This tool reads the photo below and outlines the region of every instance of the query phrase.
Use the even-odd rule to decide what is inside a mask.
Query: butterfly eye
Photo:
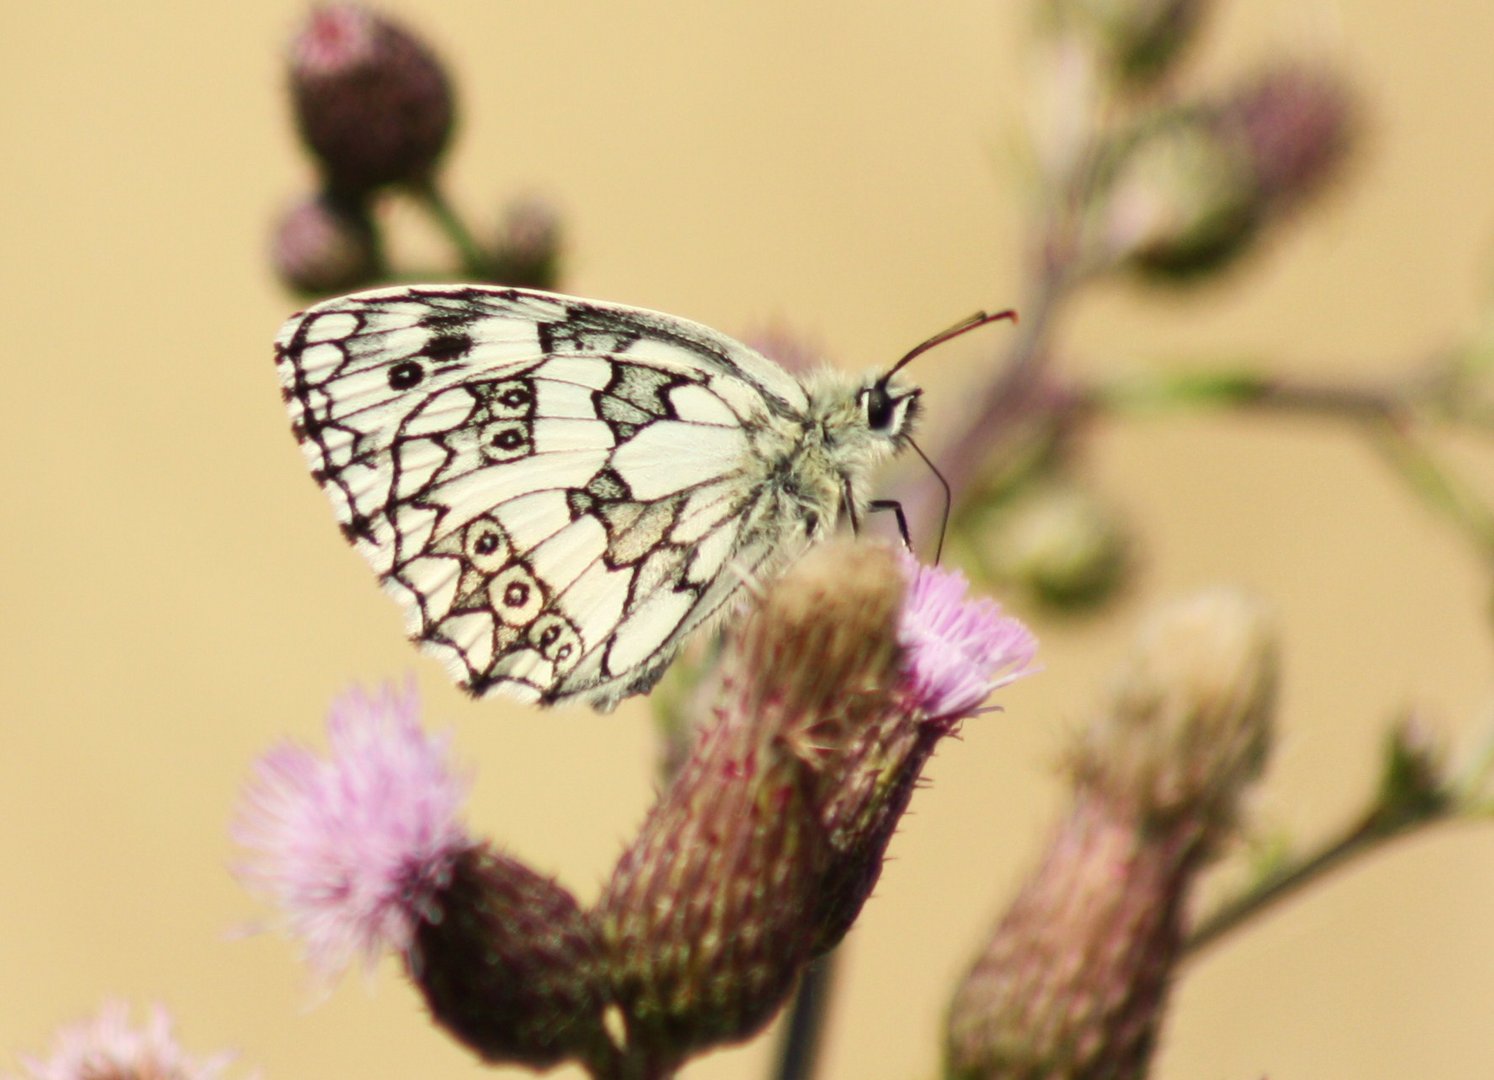
[[[875,384],[862,392],[862,398],[866,421],[869,428],[874,431],[885,432],[891,429],[898,411],[896,404],[884,385]]]

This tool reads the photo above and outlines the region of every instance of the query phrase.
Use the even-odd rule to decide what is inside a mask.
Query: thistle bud
[[[1126,568],[1126,538],[1114,513],[1086,490],[1048,483],[1028,492],[991,514],[981,542],[996,576],[1025,588],[1038,601],[1056,607],[1072,609],[1093,607],[1107,599],[1121,582]]]
[[[282,282],[296,292],[309,295],[327,295],[349,291],[373,281],[379,273],[379,258],[373,228],[364,208],[345,206],[341,201],[326,195],[318,195],[303,200],[290,207],[276,224],[272,248],[273,265]]]
[[[888,844],[917,786],[923,767],[941,741],[977,712],[993,691],[1031,673],[1037,642],[1023,624],[1003,614],[999,605],[987,598],[967,599],[968,584],[960,573],[923,566],[904,553],[895,565],[907,586],[897,613],[897,639],[902,648],[891,685],[861,696],[859,714],[846,717],[832,766],[823,767],[819,803],[833,852],[821,892],[816,954],[832,949],[848,931],[879,878]]]
[[[453,862],[448,883],[431,900],[405,959],[412,979],[420,988],[435,1020],[488,1062],[515,1062],[541,1070],[571,1059],[597,1061],[609,1053],[610,1041],[602,1022],[606,999],[599,964],[599,948],[592,925],[568,890],[511,858],[484,846],[466,848]]]
[[[1040,9],[1040,15],[1052,28],[1087,42],[1119,84],[1148,85],[1173,69],[1193,40],[1210,5],[1207,0],[1048,0]]]
[[[527,288],[553,289],[558,285],[562,250],[560,220],[554,206],[546,200],[536,196],[514,201],[506,208],[494,247],[492,261],[494,280],[504,284]]]
[[[824,763],[821,742],[838,739],[847,704],[887,686],[897,653],[893,622],[902,586],[889,554],[875,548],[824,545],[772,585],[758,610],[733,638],[723,659],[715,718],[698,733],[691,753],[615,870],[599,909],[616,998],[627,1020],[630,1051],[656,1067],[670,1067],[701,1048],[750,1036],[777,1012],[811,955],[817,932],[816,910],[830,847],[813,798]]]
[[[1165,610],[1145,631],[1102,716],[1080,739],[1073,753],[1074,800],[1038,867],[1002,919],[955,994],[950,1010],[947,1040],[948,1076],[966,1079],[1001,1077],[1126,1080],[1145,1076],[1161,1024],[1169,982],[1184,940],[1186,903],[1198,872],[1230,834],[1245,790],[1262,768],[1270,737],[1270,715],[1276,677],[1275,648],[1258,607],[1241,596],[1220,589]]]
[[[421,183],[428,179],[448,141],[453,126],[453,94],[444,68],[425,44],[401,25],[354,4],[336,4],[316,9],[290,48],[290,86],[300,135],[323,169],[327,187],[341,196],[358,198],[383,185]]]
[[[1200,277],[1226,265],[1248,247],[1259,228],[1257,189],[1252,168],[1244,147],[1221,131],[1211,112],[1193,111],[1170,116],[1138,135],[1124,153],[1101,199],[1099,215],[1100,260],[1128,265],[1147,277],[1159,280],[1180,280]]]
[[[1233,830],[1244,793],[1262,771],[1270,743],[1278,665],[1275,642],[1261,607],[1241,593],[1215,588],[1161,610],[1143,629],[1136,648],[1113,690],[1104,718],[1089,728],[1075,746],[1071,763],[1078,785],[1101,793],[1150,828],[1185,822],[1211,850]]]
[[[877,543],[833,542],[815,547],[771,586],[755,612],[731,639],[717,674],[714,719],[698,732],[692,751],[613,875],[599,909],[615,996],[628,1024],[630,1051],[655,1069],[672,1067],[693,1051],[750,1035],[775,1013],[807,962],[834,945],[854,921],[880,872],[885,848],[933,746],[983,703],[991,690],[1024,674],[1032,655],[1031,635],[988,601],[966,601],[963,579],[923,567]]]
[[[283,744],[261,758],[235,820],[234,835],[250,856],[240,871],[246,882],[275,901],[291,933],[302,941],[312,968],[325,979],[338,975],[359,955],[369,964],[386,952],[402,957],[439,1023],[486,1059],[546,1067],[571,1058],[594,1061],[609,1046],[601,1020],[605,985],[597,969],[595,932],[570,895],[555,883],[472,840],[459,817],[467,785],[450,764],[446,741],[423,732],[414,695],[387,692],[377,697],[352,692],[335,705],[328,722],[331,751],[325,758],[297,745]]]
[[[1221,106],[1219,124],[1225,133],[1239,142],[1250,165],[1260,201],[1273,213],[1292,208],[1319,192],[1342,169],[1354,144],[1357,125],[1357,105],[1350,86],[1329,67],[1288,62],[1261,72],[1230,96]]]

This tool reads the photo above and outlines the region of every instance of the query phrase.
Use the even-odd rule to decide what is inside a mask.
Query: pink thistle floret
[[[57,1033],[50,1058],[20,1058],[29,1080],[217,1080],[233,1057],[226,1053],[199,1060],[189,1057],[174,1040],[170,1015],[159,1004],[150,1010],[144,1027],[137,1029],[130,1024],[128,1006],[122,1001],[105,1002],[97,1017],[64,1027]]]
[[[1032,665],[1038,642],[1021,621],[1003,614],[1000,604],[989,598],[966,599],[969,584],[960,572],[921,565],[910,555],[903,553],[901,563],[908,585],[899,620],[899,641],[905,651],[904,668],[914,708],[931,721],[953,722],[975,714],[991,693],[1036,670]]]
[[[399,695],[388,689],[376,697],[354,689],[335,703],[328,717],[329,755],[324,758],[301,746],[284,742],[261,757],[243,795],[231,833],[250,857],[239,869],[240,878],[278,906],[290,932],[302,942],[309,965],[322,977],[336,977],[359,955],[371,965],[383,951],[405,952],[435,893],[448,882],[453,858],[473,845],[458,817],[468,784],[451,769],[447,736],[428,736],[420,726],[414,689]]]

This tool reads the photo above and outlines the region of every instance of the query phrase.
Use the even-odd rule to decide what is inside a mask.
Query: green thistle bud
[[[348,291],[372,282],[378,276],[379,258],[374,232],[364,207],[348,207],[331,196],[319,195],[302,200],[290,207],[276,224],[272,246],[272,262],[281,281],[292,290],[305,295],[328,295]]]
[[[424,43],[399,24],[353,4],[338,4],[316,9],[291,45],[289,67],[290,86],[300,135],[323,169],[327,187],[342,197],[360,198],[378,187],[394,184],[418,185],[429,179],[451,135],[454,108],[452,91],[444,68]]]
[[[1165,610],[1145,629],[1103,715],[1080,739],[1071,756],[1075,796],[1040,865],[1001,920],[954,996],[948,1020],[947,1075],[965,1080],[1000,1077],[1065,1080],[1139,1080],[1147,1073],[1186,928],[1185,909],[1197,873],[1231,834],[1245,790],[1260,773],[1268,747],[1276,673],[1275,647],[1258,607],[1238,594],[1218,589]]]
[[[417,926],[407,960],[411,978],[421,989],[434,1020],[488,1062],[513,1062],[545,1069],[568,1060],[601,1061],[610,1045],[602,1020],[606,1000],[594,927],[567,890],[511,858],[479,845],[456,854],[449,880],[431,899],[431,908]]]
[[[1053,30],[1085,41],[1103,60],[1117,83],[1145,86],[1171,71],[1197,36],[1197,32],[1210,6],[1207,0],[1047,0],[1039,9],[1040,17]]]
[[[1105,260],[1128,265],[1146,277],[1159,280],[1184,280],[1200,277],[1225,266],[1248,247],[1259,227],[1257,188],[1245,147],[1220,129],[1213,114],[1197,110],[1169,116],[1141,133],[1123,153],[1100,202],[1099,241]]]
[[[1091,607],[1105,601],[1122,581],[1126,567],[1126,537],[1114,513],[1084,489],[1058,484],[1042,484],[991,512],[982,540],[982,550],[987,553],[991,570],[1002,579],[1021,585],[1040,602],[1069,609]]]

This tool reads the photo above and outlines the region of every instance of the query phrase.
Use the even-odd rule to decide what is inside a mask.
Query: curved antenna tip
[[[998,321],[1010,321],[1015,324],[1019,321],[1016,309],[1005,309],[994,313],[979,311],[928,339],[908,352],[887,371],[883,378],[888,379],[913,359],[936,346],[944,343],[970,331]]]

